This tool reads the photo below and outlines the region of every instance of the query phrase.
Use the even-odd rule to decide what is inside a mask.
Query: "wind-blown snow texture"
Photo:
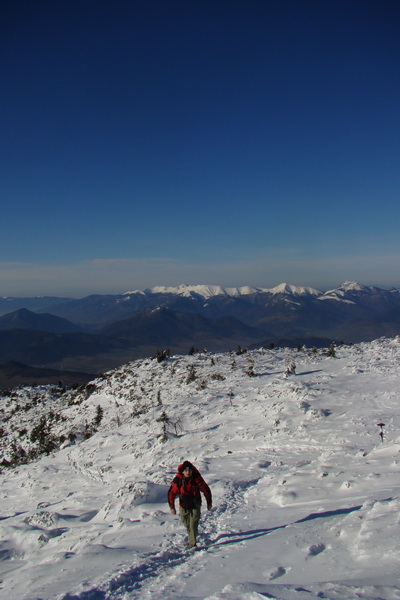
[[[54,422],[54,430],[60,432],[94,420],[98,404],[105,411],[99,431],[90,438],[1,475],[0,541],[1,597],[10,600],[115,600],[252,600],[270,598],[281,600],[371,600],[400,598],[400,510],[400,414],[399,391],[400,338],[337,348],[335,359],[308,351],[260,350],[238,356],[234,353],[173,357],[165,361],[141,360],[124,366],[95,381],[96,390],[74,401],[44,399],[36,405],[37,417],[51,409],[61,411],[62,419]],[[214,508],[202,514],[199,552],[186,550],[186,537],[178,517],[170,515],[165,496],[177,465],[185,458],[197,465],[213,492]],[[285,377],[286,364],[294,359],[297,374]],[[2,430],[13,427],[17,439],[17,427],[8,416]],[[167,440],[163,440],[163,412],[167,417]],[[383,442],[377,423],[385,423]],[[4,417],[9,399],[3,398]]]

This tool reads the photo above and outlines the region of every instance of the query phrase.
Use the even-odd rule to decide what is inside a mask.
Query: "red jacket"
[[[179,496],[179,504],[181,508],[188,509],[200,507],[202,501],[200,491],[204,494],[207,503],[207,507],[211,508],[212,500],[211,490],[202,477],[199,472],[192,464],[186,461],[181,465],[179,465],[177,473],[172,482],[168,492],[168,502],[171,509],[175,509],[175,500],[176,496]],[[188,478],[183,477],[183,465],[189,465],[192,470],[192,475]]]

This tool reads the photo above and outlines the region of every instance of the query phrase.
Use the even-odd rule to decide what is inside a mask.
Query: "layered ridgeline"
[[[0,364],[15,362],[39,368],[96,373],[118,366],[136,358],[154,356],[157,350],[169,349],[173,353],[185,354],[193,347],[218,352],[235,349],[239,345],[253,348],[268,347],[272,344],[293,347],[304,344],[319,347],[330,343],[369,341],[380,337],[400,334],[400,293],[397,289],[389,290],[347,282],[333,290],[322,292],[313,288],[282,284],[274,288],[224,288],[220,286],[201,286],[155,287],[148,290],[136,290],[118,295],[94,295],[79,300],[31,299],[0,299],[0,360]],[[0,373],[0,389],[8,385],[7,373]],[[38,373],[38,381],[44,381],[45,375]],[[19,382],[28,383],[25,374]]]
[[[285,600],[393,599],[400,596],[398,531],[400,500],[399,466],[400,436],[399,372],[400,338],[393,338],[317,351],[281,349],[168,357],[161,361],[148,359],[131,362],[74,391],[57,387],[21,388],[1,397],[2,435],[0,439],[2,456],[0,539],[2,592],[9,600],[41,598],[63,600],[113,599],[160,600],[253,600],[264,597]],[[187,458],[200,469],[213,492],[214,508],[202,515],[199,552],[189,553],[182,524],[169,512],[165,495],[178,463]],[[296,363],[295,374],[285,375],[287,366]]]

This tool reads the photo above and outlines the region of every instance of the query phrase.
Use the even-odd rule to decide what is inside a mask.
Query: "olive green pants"
[[[180,507],[179,509],[180,517],[183,523],[187,530],[188,536],[189,547],[195,547],[200,517],[200,508],[186,509]]]

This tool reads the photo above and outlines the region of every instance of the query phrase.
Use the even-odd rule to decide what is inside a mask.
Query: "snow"
[[[349,304],[357,304],[352,300],[346,297],[349,292],[370,292],[377,288],[369,287],[365,286],[356,282],[352,282],[346,281],[340,286],[336,289],[327,291],[317,299],[319,300],[333,300],[338,301]]]
[[[311,287],[297,286],[285,283],[283,283],[273,288],[268,290],[264,290],[274,294],[289,294],[297,296],[311,295],[312,296],[321,296],[322,292]]]
[[[318,296],[323,293],[311,287],[297,286],[285,283],[283,283],[273,288],[263,288],[247,286],[239,287],[225,287],[214,285],[189,285],[183,284],[177,287],[163,286],[157,286],[145,291],[152,294],[173,294],[185,296],[189,296],[196,294],[208,299],[214,296],[222,295],[235,297],[260,293],[282,294],[299,295],[307,295]],[[127,292],[123,295],[127,296],[135,294],[144,294],[143,291],[137,290],[135,291]]]
[[[362,292],[369,291],[374,288],[369,287],[358,283],[359,282],[346,281],[337,288],[332,290],[329,290],[324,293],[329,294],[338,294],[338,293],[342,295],[347,292],[353,292],[351,291]]]
[[[199,295],[207,299],[212,297],[221,295],[230,296],[237,296],[253,294],[258,292],[265,291],[260,288],[256,288],[248,286],[238,287],[224,287],[216,285],[190,285],[182,284],[176,287],[170,286],[156,286],[146,291],[152,294],[172,294],[181,295],[186,297],[195,294]],[[127,292],[123,295],[143,294],[143,291],[135,291]]]
[[[325,294],[317,298],[317,300],[322,301],[332,300],[347,304],[356,305],[356,302],[347,299],[342,296],[346,295],[342,292],[332,291],[334,292],[328,292]]]
[[[104,416],[97,432],[87,439],[78,436],[76,444],[65,441],[63,449],[13,469],[4,469],[1,478],[0,597],[9,600],[272,600],[392,600],[400,598],[399,543],[400,501],[400,414],[399,391],[400,338],[338,347],[334,358],[321,351],[279,349],[234,353],[175,356],[160,363],[149,359],[129,363],[94,381],[92,387],[55,396],[50,389],[21,388],[16,397],[1,397],[3,456],[8,457],[4,440],[11,435],[29,450],[29,437],[20,433],[21,428],[28,429],[50,410],[61,415],[52,425],[55,433],[83,430],[84,424],[91,423],[100,405]],[[194,553],[186,548],[186,536],[178,517],[170,514],[165,496],[178,464],[186,458],[199,468],[214,494],[212,511],[203,510],[199,535],[200,550]],[[284,376],[287,363],[296,363],[296,375]],[[382,440],[378,423],[384,423]],[[165,432],[162,416],[168,416]]]
[[[363,285],[356,282],[346,281],[337,288],[323,292],[312,287],[291,285],[293,284],[282,283],[272,288],[266,288],[246,286],[240,287],[224,287],[216,285],[189,285],[183,284],[177,287],[165,286],[158,286],[145,290],[137,290],[124,293],[126,299],[135,294],[141,295],[152,294],[174,294],[189,297],[194,294],[202,297],[208,299],[214,296],[228,296],[237,297],[260,293],[268,293],[274,295],[284,294],[291,296],[309,296],[317,298],[319,300],[333,300],[354,305],[356,303],[347,296],[353,292],[372,292],[377,290],[378,288]],[[399,290],[391,290],[394,292],[399,292]]]
[[[369,291],[371,288],[358,283],[359,282],[345,281],[340,287],[340,289],[342,289],[346,291]]]

